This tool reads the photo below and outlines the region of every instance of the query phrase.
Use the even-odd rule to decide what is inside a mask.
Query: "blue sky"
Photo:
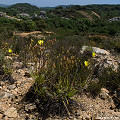
[[[120,4],[120,0],[0,0],[0,4],[4,4],[11,5],[17,3],[28,3],[41,7],[51,6],[52,8],[52,6],[63,5],[71,5],[69,4],[77,5],[81,5],[96,4]]]

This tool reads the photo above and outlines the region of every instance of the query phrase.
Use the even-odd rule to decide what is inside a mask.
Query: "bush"
[[[46,28],[46,24],[44,20],[39,20],[35,21],[37,28],[37,30],[41,30]]]
[[[92,64],[91,55],[92,57],[92,52],[86,51],[85,53],[81,54],[78,49],[81,49],[79,48],[70,46],[64,47],[56,42],[56,39],[53,39],[49,40],[38,40],[38,44],[33,41],[28,48],[29,48],[29,55],[30,53],[32,59],[29,59],[35,64],[34,68],[35,69],[31,68],[31,75],[35,80],[35,84],[33,85],[34,91],[34,95],[38,96],[39,101],[42,101],[41,105],[39,105],[40,109],[42,109],[44,103],[49,104],[53,104],[53,103],[49,101],[59,101],[61,105],[62,103],[66,109],[66,110],[69,115],[68,105],[69,107],[69,102],[70,98],[74,95],[78,93],[81,93],[83,89],[87,86],[87,82],[91,79],[91,76],[93,71],[91,70]]]
[[[29,21],[16,21],[15,24],[16,29],[23,31],[27,31],[28,32],[36,30],[36,26],[35,22]]]

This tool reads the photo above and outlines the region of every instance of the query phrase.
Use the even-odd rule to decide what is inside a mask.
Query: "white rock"
[[[6,92],[5,93],[5,94],[3,98],[8,98],[13,97],[13,94]]]
[[[9,56],[5,56],[5,60],[13,60],[13,58]]]
[[[107,51],[103,49],[101,49],[97,47],[92,47],[93,51],[98,54],[102,54],[109,55],[111,54]]]
[[[32,104],[29,104],[25,105],[25,110],[28,111],[30,110],[31,111],[35,109],[36,109],[36,105],[31,103]]]
[[[4,114],[11,118],[16,118],[17,116],[17,112],[16,108],[12,107],[10,108],[6,111],[5,112]]]
[[[2,99],[5,94],[5,92],[0,90],[0,99]]]
[[[81,52],[85,52],[83,51],[88,50],[90,49],[94,51],[95,53],[100,54],[109,55],[111,54],[107,51],[103,49],[101,49],[97,47],[84,46],[82,46],[82,48]]]
[[[12,90],[16,88],[17,87],[13,84],[14,85],[9,85],[7,88],[10,90]]]
[[[0,119],[2,119],[3,115],[4,114],[0,114]]]
[[[2,89],[1,85],[0,87],[0,91]]]

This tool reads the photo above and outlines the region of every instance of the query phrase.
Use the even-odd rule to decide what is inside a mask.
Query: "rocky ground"
[[[27,92],[28,92],[30,88],[34,83],[34,81],[32,77],[31,78],[29,74],[29,70],[27,67],[23,67],[22,62],[18,61],[16,57],[14,60],[13,66],[14,70],[12,74],[12,77],[10,82],[9,80],[0,81],[0,120],[36,120],[39,118],[37,117],[39,113],[36,111],[37,107],[36,104],[32,103],[22,102],[22,100]],[[74,102],[75,100],[77,104],[75,107],[76,107],[72,113],[70,113],[70,116],[65,116],[61,117],[57,116],[51,116],[46,119],[48,120],[59,120],[57,119],[64,120],[120,120],[120,110],[116,108],[116,107],[113,100],[115,100],[112,98],[117,98],[119,101],[120,97],[120,90],[116,91],[116,93],[111,95],[107,89],[103,88],[102,88],[101,92],[96,98],[92,98],[91,96],[87,94],[75,95],[73,98]],[[106,59],[106,64],[112,64],[116,67],[115,68],[117,67],[117,62],[119,62],[120,60],[118,59],[114,59],[114,56],[110,56],[112,55],[106,53],[104,57]],[[99,60],[102,59],[103,59],[97,51],[95,52],[98,54]],[[12,59],[14,58],[6,57],[6,59]],[[11,82],[13,79],[15,81]],[[102,51],[105,52],[107,51]]]

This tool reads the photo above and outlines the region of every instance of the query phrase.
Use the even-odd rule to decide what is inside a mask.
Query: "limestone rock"
[[[101,92],[99,95],[100,98],[104,100],[106,99],[107,100],[110,102],[113,102],[111,96],[109,96],[109,91],[107,89],[103,88],[102,87]]]
[[[0,119],[2,119],[3,115],[4,114],[0,114]]]
[[[6,103],[2,102],[0,102],[0,112],[2,113],[8,109],[9,107]]]
[[[99,95],[100,98],[104,100],[108,98],[109,95],[105,92],[101,92]]]
[[[13,58],[9,56],[5,56],[5,60],[13,60]]]
[[[111,54],[107,51],[103,49],[101,49],[97,47],[92,47],[94,52],[100,54],[109,55]]]
[[[115,112],[111,114],[115,115],[113,116],[119,117],[120,120],[120,112]]]
[[[98,63],[99,65],[104,63],[104,67],[106,68],[107,67],[113,67],[113,70],[117,70],[119,61],[120,60],[115,58],[117,57],[111,55],[109,51],[102,49],[101,49],[97,47],[95,47],[83,46],[81,52],[82,53],[87,50],[91,50],[96,53],[96,57],[93,58],[97,61],[98,61]]]
[[[4,98],[10,98],[14,96],[13,94],[6,92],[5,93]]]
[[[35,109],[36,109],[36,105],[31,103],[26,105],[25,106],[25,110],[27,111],[31,111]]]
[[[11,118],[15,118],[19,115],[17,115],[17,111],[16,108],[12,107],[10,108],[6,111],[5,112],[4,114],[9,117]]]
[[[111,54],[107,51],[103,49],[101,49],[97,47],[92,47],[91,50],[92,48],[94,52],[98,54],[110,55]],[[89,46],[82,46],[82,48],[81,52],[83,52],[88,49],[89,50],[90,49]]]
[[[0,90],[0,101],[2,99],[5,94],[6,93]]]
[[[14,85],[9,85],[7,88],[10,90],[12,90],[16,88],[17,87],[13,84]]]

